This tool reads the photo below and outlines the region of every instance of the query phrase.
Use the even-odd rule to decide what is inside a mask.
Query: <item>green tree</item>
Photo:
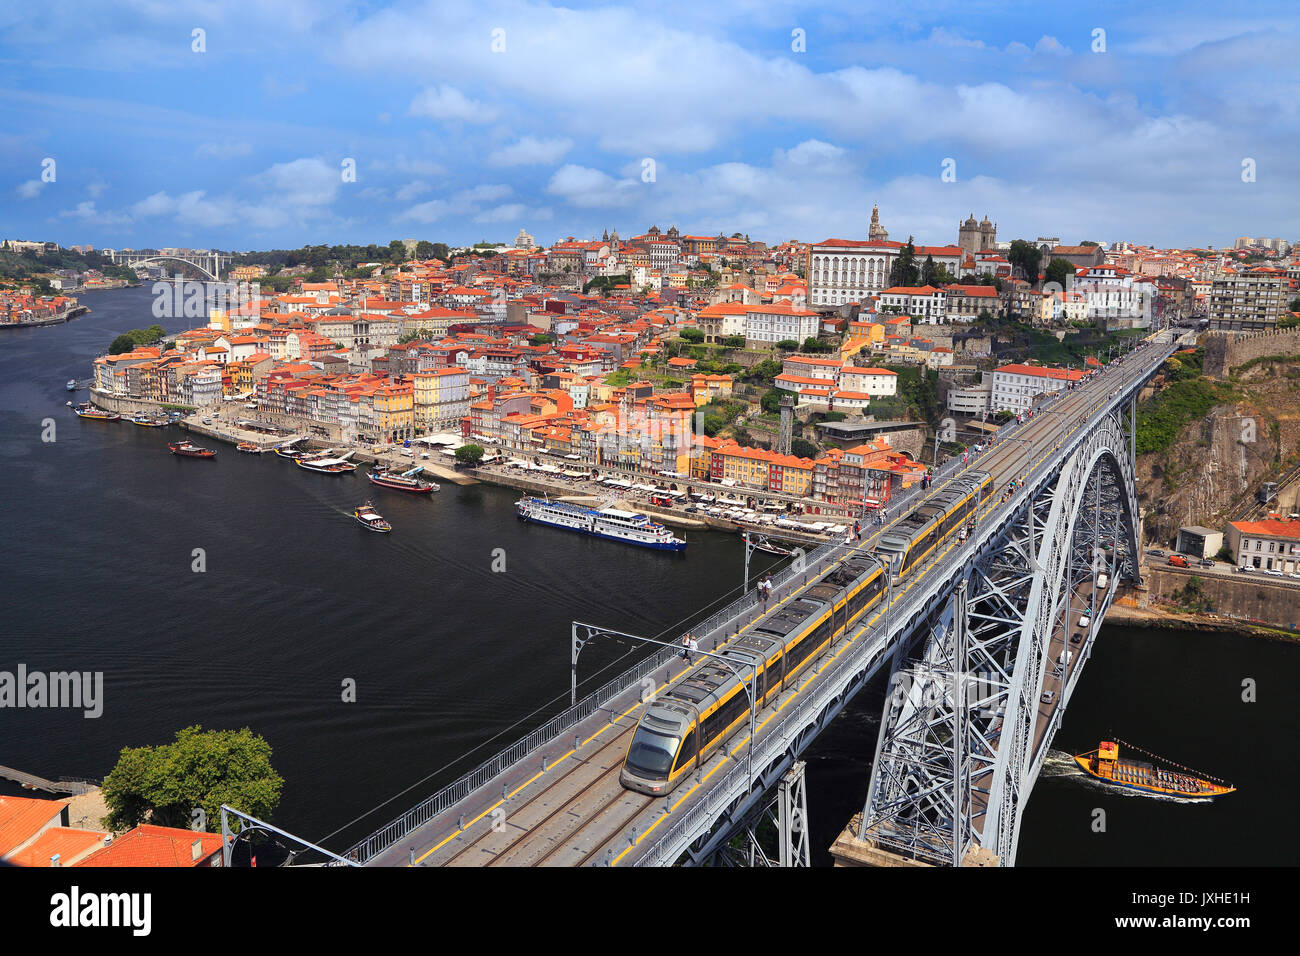
[[[433,243],[427,240],[419,240],[416,245],[415,253],[415,257],[422,260],[426,260],[435,257],[435,248]]]
[[[822,342],[816,337],[807,337],[802,346],[802,351],[818,353],[831,351],[832,347],[829,343]]]
[[[478,466],[486,453],[482,446],[471,443],[462,446],[456,449],[455,456],[457,462],[473,466]]]
[[[786,351],[792,351],[797,350],[799,346],[797,340],[789,339],[777,341],[776,346],[779,350]]]
[[[922,266],[920,283],[922,286],[933,285],[938,281],[938,268],[935,263],[932,254],[927,256]]]
[[[723,343],[724,347],[731,349],[744,349],[746,341],[744,335],[727,336]]]
[[[1074,267],[1068,260],[1058,257],[1052,259],[1044,271],[1045,282],[1054,282],[1065,289],[1068,276],[1074,275]]]
[[[702,343],[704,340],[704,334],[702,330],[692,327],[687,327],[680,330],[679,337],[687,342],[696,343]]]
[[[917,285],[920,275],[920,270],[916,264],[915,247],[911,236],[903,247],[891,267],[889,281],[891,286],[904,286],[913,287]]]
[[[780,399],[784,392],[783,390],[776,388],[772,388],[763,394],[760,403],[764,412],[773,413],[779,412],[780,406]]]
[[[109,811],[102,824],[114,830],[125,830],[146,822],[168,827],[191,828],[195,808],[203,809],[209,831],[219,825],[221,804],[231,805],[260,818],[269,820],[279,801],[283,780],[271,767],[271,746],[259,735],[253,734],[250,729],[204,731],[196,724],[177,732],[175,742],[157,747],[123,748],[116,765],[104,781],[102,794]]]
[[[775,359],[767,359],[761,362],[757,363],[744,373],[744,378],[749,382],[770,384],[782,371],[782,363]]]
[[[1017,239],[1012,241],[1007,257],[1012,266],[1020,269],[1025,279],[1032,284],[1037,284],[1039,273],[1039,266],[1042,255],[1041,250],[1034,244],[1025,240]]]
[[[791,453],[796,457],[814,459],[820,457],[820,451],[814,443],[802,438],[793,438],[791,445]]]
[[[388,257],[391,262],[396,263],[400,263],[406,260],[406,251],[404,243],[400,240],[391,240],[388,246]]]
[[[556,337],[549,333],[542,332],[534,335],[530,338],[530,343],[535,346],[539,345],[552,344],[556,341]]]

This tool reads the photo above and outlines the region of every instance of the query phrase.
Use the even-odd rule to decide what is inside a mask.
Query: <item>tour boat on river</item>
[[[433,482],[418,478],[418,473],[423,469],[417,468],[403,473],[398,473],[388,470],[372,471],[367,474],[368,479],[378,486],[412,493],[425,494],[440,490],[439,485]]]
[[[328,450],[323,454],[317,457],[296,459],[296,463],[299,467],[316,472],[335,474],[356,471],[357,464],[348,460],[354,452],[348,452],[337,458],[329,457],[333,450]]]
[[[214,450],[198,446],[187,440],[175,442],[169,442],[167,446],[172,454],[185,457],[208,458],[215,458],[216,454]]]
[[[83,418],[106,421],[116,421],[122,419],[119,413],[107,411],[96,407],[87,401],[73,407],[74,413]]]
[[[517,504],[517,515],[522,520],[536,522],[603,538],[659,550],[682,551],[688,542],[676,537],[664,526],[651,520],[645,515],[612,508],[593,509],[571,503],[524,497]]]
[[[357,521],[369,530],[382,533],[392,532],[391,526],[374,508],[373,504],[369,501],[353,510],[353,515]]]
[[[1151,762],[1120,758],[1118,740],[1102,741],[1097,750],[1074,756],[1075,761],[1090,776],[1110,786],[1152,794],[1189,798],[1210,799],[1236,790],[1231,785],[1141,750],[1125,742],[1125,747],[1140,751],[1167,766]]]

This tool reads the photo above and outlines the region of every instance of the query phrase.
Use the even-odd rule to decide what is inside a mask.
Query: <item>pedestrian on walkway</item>
[[[685,632],[682,638],[682,647],[681,658],[689,664],[691,660],[690,656],[693,640],[689,632]]]
[[[688,634],[688,663],[690,663],[694,654],[698,651],[698,644],[694,637]]]

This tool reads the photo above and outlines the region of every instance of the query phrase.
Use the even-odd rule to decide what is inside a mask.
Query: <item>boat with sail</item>
[[[1233,792],[1236,788],[1225,782],[1169,761],[1115,738],[1109,741],[1101,741],[1098,749],[1074,756],[1074,760],[1088,775],[1106,784],[1117,788],[1151,794],[1200,799],[1209,799]],[[1119,743],[1126,747],[1150,757],[1150,761],[1120,757]]]

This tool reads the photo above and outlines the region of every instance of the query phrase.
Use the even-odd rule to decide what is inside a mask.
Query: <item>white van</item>
[[[1105,589],[1108,584],[1108,575],[1104,573],[1098,574],[1097,583],[1097,589]]]

